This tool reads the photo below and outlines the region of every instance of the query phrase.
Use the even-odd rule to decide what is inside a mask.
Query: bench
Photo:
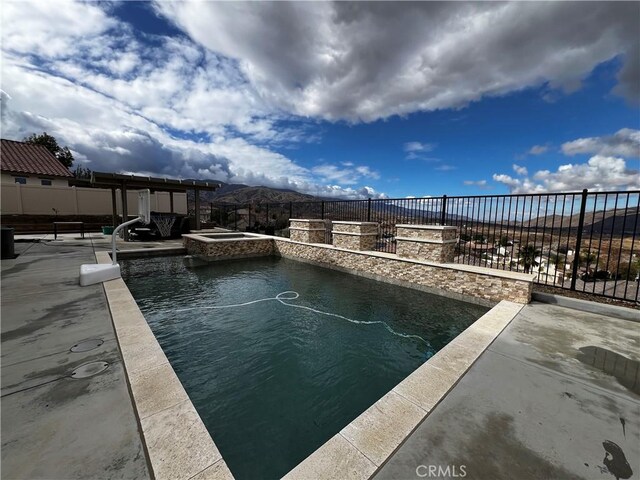
[[[80,225],[80,230],[82,238],[84,239],[84,222],[72,222],[66,221],[68,222],[53,222],[54,230],[54,240],[57,239],[58,227],[59,226],[63,226]]]

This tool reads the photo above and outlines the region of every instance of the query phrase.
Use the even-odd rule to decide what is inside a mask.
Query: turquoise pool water
[[[285,474],[365,410],[485,312],[487,308],[285,259],[264,258],[219,262],[197,267],[188,267],[183,256],[125,260],[121,262],[123,277],[232,472],[237,479],[275,479]]]

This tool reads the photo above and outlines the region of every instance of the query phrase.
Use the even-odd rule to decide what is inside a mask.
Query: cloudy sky
[[[4,1],[2,5],[2,138],[21,139],[29,133],[47,131],[73,150],[77,162],[91,169],[291,188],[316,195],[350,197],[411,196],[640,188],[640,2],[395,3],[177,2],[134,2]]]

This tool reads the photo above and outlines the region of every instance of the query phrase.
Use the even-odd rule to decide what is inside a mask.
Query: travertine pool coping
[[[245,232],[238,233],[238,232],[229,233],[223,232],[224,233],[194,234],[183,234],[181,238],[187,238],[199,241],[205,243],[235,242],[248,241],[256,241],[273,240],[274,237],[260,234]],[[206,235],[217,235],[213,238]],[[228,234],[228,238],[224,236]]]
[[[171,479],[197,480],[212,479],[234,479],[215,444],[155,337],[122,278],[103,283],[117,339],[121,352],[128,385],[143,442],[154,478],[158,480]],[[95,253],[97,263],[111,263],[111,257],[107,251]]]
[[[286,479],[368,479],[383,465],[453,387],[477,359],[525,305],[512,302],[501,301],[353,421],[287,474]],[[156,479],[234,479],[229,469],[123,280],[119,279],[103,283],[124,365],[130,392],[150,466]],[[108,252],[96,252],[97,263],[111,263],[111,258]]]

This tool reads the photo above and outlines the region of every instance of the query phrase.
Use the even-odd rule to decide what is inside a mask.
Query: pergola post
[[[128,220],[128,214],[127,195],[126,182],[122,182],[121,192],[122,200],[122,209],[123,223]],[[129,242],[129,235],[128,228],[125,227],[123,231],[123,238],[125,242]]]
[[[172,191],[170,191],[170,213],[174,213],[174,192]]]
[[[201,226],[200,217],[200,190],[197,188],[195,188],[195,230],[200,230]]]
[[[116,188],[112,186],[111,190],[112,210],[112,224],[114,228],[118,225],[117,218],[117,205]]]

